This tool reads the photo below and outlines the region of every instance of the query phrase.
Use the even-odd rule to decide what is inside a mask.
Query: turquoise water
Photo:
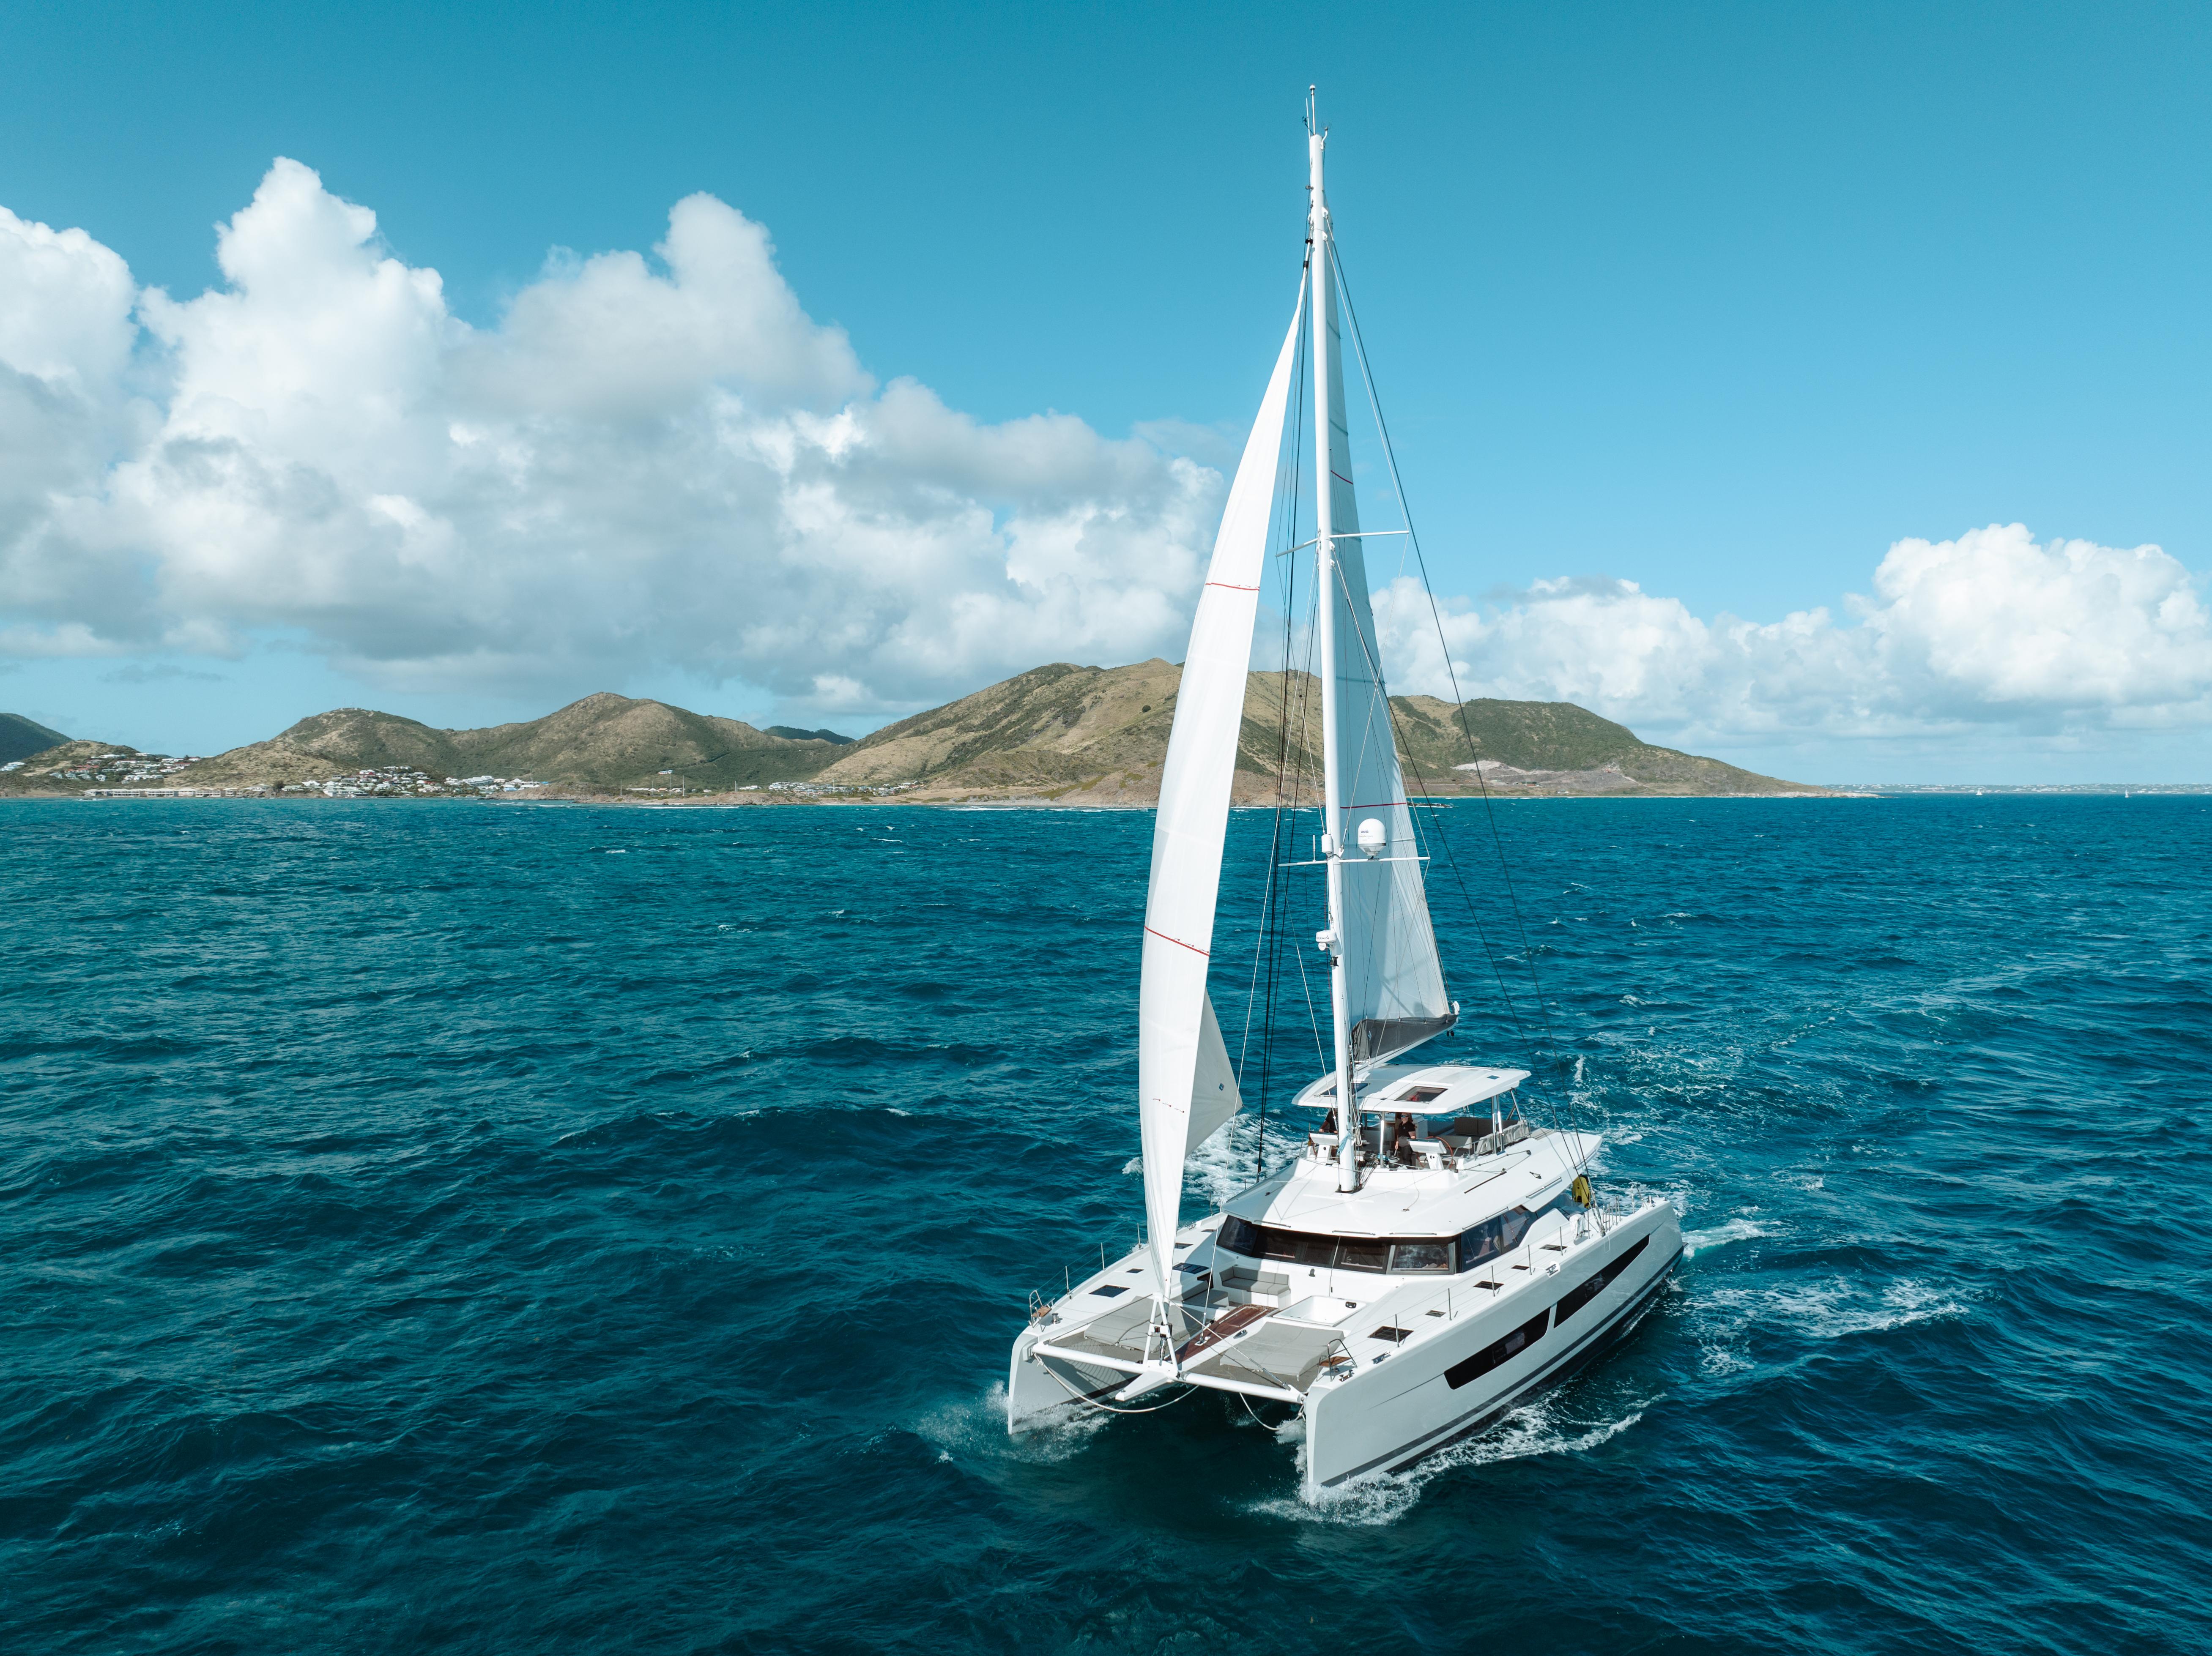
[[[854,809],[663,810],[200,801],[9,805],[0,861],[0,1649],[49,1652],[1509,1649],[1922,1651],[2203,1649],[2212,1618],[2206,1180],[2212,1153],[2212,799],[1986,798],[1810,802],[1516,802],[1497,813],[1558,1028],[1556,1052],[1515,1035],[1468,914],[1470,901],[1501,950],[1516,942],[1479,809],[1449,810],[1432,883],[1450,981],[1468,1016],[1445,1055],[1540,1063],[1544,1106],[1607,1129],[1605,1179],[1674,1193],[1692,1249],[1662,1307],[1605,1365],[1406,1480],[1310,1509],[1295,1499],[1295,1449],[1220,1397],[1010,1444],[995,1409],[1027,1292],[1135,1234],[1133,989],[1149,816]],[[1264,816],[1241,814],[1214,991],[1238,1046]],[[1287,955],[1275,1097],[1311,1074],[1311,1039]],[[1192,1212],[1253,1153],[1249,1122],[1194,1175]]]

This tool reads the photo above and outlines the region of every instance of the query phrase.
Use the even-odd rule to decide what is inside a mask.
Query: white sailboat
[[[1309,1497],[1360,1477],[1394,1472],[1497,1421],[1534,1392],[1570,1374],[1630,1329],[1652,1305],[1682,1250],[1677,1214],[1664,1199],[1602,1200],[1586,1177],[1598,1136],[1534,1125],[1517,1106],[1522,1068],[1395,1060],[1453,1027],[1379,660],[1349,454],[1333,228],[1323,185],[1325,136],[1309,115],[1309,256],[1300,295],[1235,477],[1194,619],[1162,779],[1141,949],[1139,1103],[1147,1240],[1034,1310],[1012,1352],[1007,1392],[1010,1429],[1027,1430],[1071,1408],[1153,1408],[1185,1386],[1292,1404],[1304,1416],[1303,1486]],[[1206,989],[1216,907],[1255,627],[1300,346],[1309,339],[1313,393],[1314,622],[1322,701],[1322,851],[1328,924],[1314,940],[1328,961],[1334,1067],[1297,1093],[1293,1107],[1328,1113],[1292,1160],[1190,1225],[1181,1214],[1186,1159],[1242,1107],[1239,1087]]]

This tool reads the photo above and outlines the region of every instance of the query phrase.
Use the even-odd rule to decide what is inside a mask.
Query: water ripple
[[[0,1648],[58,1652],[1046,1649],[1304,1653],[1360,1647],[2094,1652],[2201,1647],[2212,1601],[2200,1492],[2212,1485],[2212,1284],[2199,1237],[2212,1149],[2212,811],[2192,799],[1516,802],[1498,809],[1541,981],[1497,921],[1509,909],[1475,807],[1443,814],[1433,877],[1448,974],[1468,1016],[1441,1055],[1530,1063],[1535,1108],[1607,1129],[1601,1176],[1677,1200],[1689,1246],[1674,1290],[1606,1362],[1403,1478],[1300,1502],[1297,1422],[1208,1393],[1136,1420],[1090,1415],[1018,1441],[1003,1432],[1003,1366],[1029,1293],[1134,1238],[1133,994],[1151,818],[1139,813],[693,811],[195,801],[8,806],[0,1052]],[[1296,1135],[1279,1107],[1313,1071],[1313,1018],[1285,955],[1276,1044],[1244,1043],[1266,814],[1237,812],[1212,986],[1255,1110],[1192,1160],[1190,1209],[1217,1200]],[[1459,877],[1502,952],[1487,960]],[[1284,931],[1316,929],[1302,892]]]

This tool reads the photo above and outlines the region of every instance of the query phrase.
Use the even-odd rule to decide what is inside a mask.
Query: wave
[[[1694,1256],[1699,1253],[1711,1250],[1732,1242],[1765,1238],[1777,1234],[1772,1228],[1748,1218],[1737,1218],[1708,1230],[1690,1231],[1684,1234],[1685,1256]]]
[[[1577,1418],[1568,1392],[1553,1392],[1516,1410],[1484,1434],[1444,1448],[1402,1474],[1382,1476],[1325,1490],[1311,1501],[1295,1496],[1272,1496],[1249,1503],[1245,1509],[1255,1514],[1310,1523],[1372,1528],[1397,1523],[1418,1506],[1430,1486],[1438,1479],[1497,1465],[1544,1456],[1581,1454],[1594,1450],[1639,1422],[1654,1398],[1645,1399],[1619,1416],[1593,1420]],[[1303,1441],[1298,1465],[1303,1472]]]

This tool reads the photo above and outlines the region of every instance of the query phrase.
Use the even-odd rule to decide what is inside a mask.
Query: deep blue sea
[[[1409,1478],[1311,1508],[1296,1498],[1295,1448],[1220,1396],[1009,1442],[1000,1388],[1028,1293],[1136,1234],[1133,1008],[1149,814],[854,808],[647,810],[438,804],[178,801],[0,806],[0,1650],[9,1652],[571,1652],[2159,1651],[2212,1647],[2212,798],[1965,798],[1871,800],[1511,802],[1495,810],[1511,895],[1480,805],[1443,811],[1431,888],[1462,1026],[1439,1055],[1532,1064],[1537,1107],[1607,1131],[1602,1181],[1672,1193],[1692,1248],[1661,1307],[1607,1363]],[[1213,992],[1238,1049],[1269,818],[1237,816]],[[1290,954],[1268,1064],[1274,1104],[1314,1071]],[[1187,1213],[1231,1186],[1256,1147],[1249,1117],[1194,1172]]]

